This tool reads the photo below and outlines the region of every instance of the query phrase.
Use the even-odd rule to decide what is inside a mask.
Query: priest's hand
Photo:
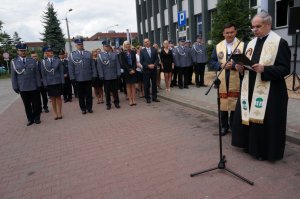
[[[260,64],[255,64],[251,67],[258,73],[263,73],[264,71],[264,65]]]
[[[235,66],[236,70],[240,72],[241,74],[244,70],[244,66],[240,64],[236,63],[238,64],[235,64]]]

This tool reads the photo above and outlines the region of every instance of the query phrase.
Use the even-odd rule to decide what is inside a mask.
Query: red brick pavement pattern
[[[216,166],[218,162],[218,138],[212,135],[216,132],[217,124],[214,117],[202,113],[196,110],[184,107],[165,101],[148,105],[141,100],[136,107],[130,107],[123,98],[120,109],[105,110],[105,105],[94,105],[94,114],[81,115],[77,101],[63,105],[63,120],[54,121],[52,113],[42,114],[42,121],[40,125],[25,126],[25,115],[20,98],[1,115],[0,150],[0,199],[7,199],[109,199],[139,199],[143,198],[168,199],[233,198],[300,198],[300,191],[299,146],[288,143],[284,160],[276,163],[263,162],[255,160],[239,150],[230,146],[230,134],[224,138],[224,152],[228,157],[227,167],[241,174],[255,182],[255,186],[251,186],[222,171],[215,171],[190,179],[189,173]]]

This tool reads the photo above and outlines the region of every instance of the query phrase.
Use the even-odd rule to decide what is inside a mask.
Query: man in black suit
[[[152,101],[155,102],[160,102],[157,98],[157,86],[156,82],[157,78],[157,67],[159,60],[157,51],[152,47],[151,46],[150,40],[146,38],[145,40],[144,38],[144,44],[145,48],[142,49],[140,55],[140,62],[143,67],[144,86],[145,98],[147,103],[151,103],[150,92],[150,82],[151,80],[152,94]]]

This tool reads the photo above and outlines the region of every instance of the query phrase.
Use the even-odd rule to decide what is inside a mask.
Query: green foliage
[[[12,37],[13,43],[15,46],[17,43],[22,42],[20,36],[19,38],[19,34],[16,32],[14,32],[13,39]]]
[[[215,44],[219,43],[220,41],[224,39],[223,34],[223,28],[226,23],[234,23],[237,27],[238,30],[247,30],[246,32],[250,33],[250,27],[251,23],[250,19],[254,12],[253,8],[249,8],[249,0],[222,0],[217,3],[216,8],[217,11],[214,14],[212,20],[212,29],[211,33],[212,43]],[[238,38],[242,38],[245,33],[245,31],[238,31],[237,36]]]
[[[14,37],[12,40],[11,36],[4,31],[2,31],[3,25],[3,23],[0,19],[0,66],[7,66],[7,62],[5,61],[4,60],[3,56],[2,56],[4,52],[5,52],[9,53],[10,57],[10,60],[15,57],[17,56],[17,54],[15,48],[15,42]],[[10,61],[8,61],[8,64],[10,64]],[[19,36],[18,38],[21,40],[21,39]],[[19,34],[15,32],[17,35]]]
[[[210,33],[211,44],[207,45],[208,57],[210,61],[212,52],[216,45],[218,43],[224,39],[223,34],[223,29],[224,25],[228,23],[232,23],[236,25],[237,29],[237,37],[242,39],[244,35],[251,32],[250,25],[251,27],[251,18],[254,14],[255,10],[249,7],[249,0],[222,0],[217,3],[216,8],[216,12],[213,13],[212,18],[212,29]],[[248,41],[251,40],[249,36],[245,39]],[[209,70],[213,69],[209,65]],[[242,29],[244,31],[238,31]]]
[[[57,14],[55,10],[54,11],[53,3],[48,2],[46,10],[44,13],[43,18],[44,21],[42,22],[44,26],[44,31],[45,32],[41,33],[43,37],[42,40],[43,41],[49,45],[52,45],[53,48],[55,53],[58,53],[60,50],[65,48],[65,41],[64,36],[60,27],[60,22],[57,18]]]

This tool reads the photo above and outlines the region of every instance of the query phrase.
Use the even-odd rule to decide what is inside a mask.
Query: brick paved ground
[[[207,92],[208,87],[197,88],[194,86],[190,86],[190,88],[181,90],[175,87],[169,93],[164,90],[160,90],[162,91],[158,94],[163,98],[183,105],[192,107],[207,113],[217,116],[217,92],[215,88],[212,89],[208,95],[205,95],[206,90]],[[288,103],[287,124],[287,139],[295,143],[300,144],[300,99],[296,99],[290,98]],[[164,83],[163,86],[164,89]]]
[[[59,199],[137,199],[148,198],[159,199],[244,198],[300,198],[300,146],[287,143],[285,158],[277,163],[273,163],[257,161],[237,149],[230,146],[230,135],[224,137],[224,152],[228,158],[227,167],[241,174],[255,182],[255,186],[251,186],[222,171],[215,171],[190,179],[189,173],[216,166],[218,162],[218,137],[213,135],[217,130],[216,117],[166,101],[160,103],[148,105],[139,100],[137,107],[130,107],[122,96],[121,110],[106,111],[104,105],[94,105],[94,114],[81,115],[77,100],[71,103],[63,104],[63,120],[54,121],[51,113],[42,115],[42,124],[27,127],[22,103],[19,98],[14,104],[1,114],[0,149],[0,199],[37,199],[42,198]]]

